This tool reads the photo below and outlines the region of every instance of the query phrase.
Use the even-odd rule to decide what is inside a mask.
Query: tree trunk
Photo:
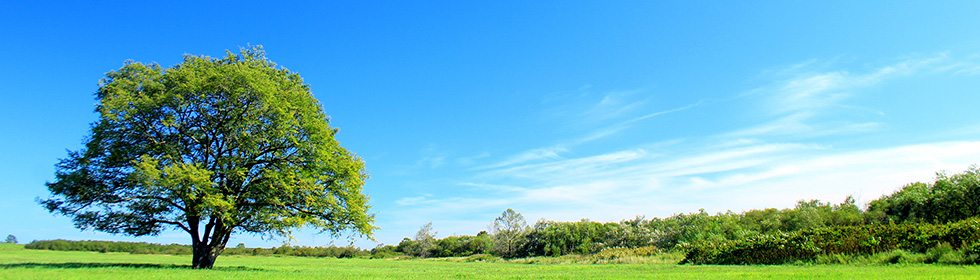
[[[209,269],[213,268],[214,263],[216,259],[220,253],[220,249],[218,248],[217,244],[211,245],[206,244],[202,242],[194,245],[193,248],[193,252],[192,267],[196,269]]]
[[[198,239],[196,235],[196,228],[192,229],[191,233],[193,237],[192,249],[193,253],[192,263],[192,267],[196,269],[209,269],[213,268],[216,258],[223,252],[233,230],[233,227],[225,227],[220,219],[216,221],[213,217],[211,222],[209,223],[203,237]]]

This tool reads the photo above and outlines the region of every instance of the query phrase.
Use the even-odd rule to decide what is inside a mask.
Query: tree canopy
[[[190,234],[194,251],[194,268],[210,268],[234,231],[288,237],[292,228],[307,226],[334,234],[349,232],[371,238],[374,218],[369,212],[368,197],[361,191],[366,175],[363,161],[353,153],[343,148],[334,137],[338,130],[329,126],[329,118],[300,76],[268,60],[261,46],[244,48],[237,54],[230,51],[222,58],[185,55],[182,63],[165,69],[156,64],[146,64],[128,61],[118,70],[107,73],[96,93],[98,119],[92,126],[83,149],[70,152],[57,166],[56,179],[47,185],[53,197],[40,201],[48,210],[71,217],[76,227],[136,236],[155,235],[167,228],[177,228]]]
[[[499,217],[494,220],[494,223],[489,226],[490,233],[493,237],[494,243],[493,249],[503,256],[513,256],[517,251],[520,244],[520,239],[528,228],[523,216],[512,209],[508,208]]]
[[[950,175],[944,172],[938,173],[934,183],[915,182],[907,185],[892,194],[883,196],[869,203],[868,212],[869,218],[874,222],[886,223],[891,222],[924,222],[941,223],[958,221],[980,216],[980,187],[980,167],[973,166],[964,172]]]

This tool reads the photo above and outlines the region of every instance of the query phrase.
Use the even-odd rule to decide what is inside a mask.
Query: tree
[[[925,183],[919,182],[908,184],[898,191],[890,195],[886,195],[869,203],[868,210],[866,216],[873,223],[900,222],[920,222],[943,223],[959,221],[968,218],[980,216],[980,190],[980,167],[972,166],[962,173],[950,175],[944,172],[938,173],[934,183]]]
[[[8,235],[6,238],[5,243],[17,244],[17,240],[15,236],[13,235]]]
[[[500,217],[496,218],[493,224],[489,228],[490,233],[493,237],[494,244],[492,249],[500,255],[506,257],[513,257],[517,252],[520,245],[520,240],[524,235],[527,228],[527,224],[522,215],[509,208],[504,211]]]
[[[374,216],[368,214],[368,197],[361,192],[366,175],[362,159],[341,147],[334,137],[338,130],[329,126],[329,119],[300,76],[269,61],[260,46],[241,48],[240,55],[228,51],[224,58],[185,55],[182,63],[166,69],[156,64],[145,64],[128,61],[118,70],[107,73],[96,93],[98,119],[92,126],[83,149],[70,152],[57,166],[56,180],[46,183],[53,197],[39,202],[50,211],[71,217],[76,227],[135,236],[156,235],[168,227],[186,231],[192,238],[193,268],[211,268],[233,233],[245,232],[277,237],[289,237],[293,227],[309,226],[336,235],[346,232],[372,238]]]
[[[416,255],[424,258],[430,256],[431,249],[435,247],[435,236],[437,232],[433,230],[432,223],[430,222],[421,227],[419,231],[415,234],[415,241],[417,245],[417,251]]]

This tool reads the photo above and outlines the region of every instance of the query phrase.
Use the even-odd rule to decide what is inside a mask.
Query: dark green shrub
[[[980,246],[980,224],[977,217],[961,221],[940,225],[907,223],[903,224],[877,224],[857,226],[844,226],[802,230],[791,233],[770,234],[740,239],[735,241],[705,242],[689,246],[687,255],[682,263],[699,264],[768,264],[789,263],[797,261],[814,261],[819,255],[877,255],[885,263],[904,263],[916,258],[923,258],[919,261],[954,263],[968,263],[978,258]],[[829,258],[821,258],[820,262],[831,262]],[[920,256],[915,253],[929,253]]]
[[[760,235],[741,240],[713,243],[703,243],[692,248],[681,263],[688,264],[780,264],[813,260],[822,250],[805,236],[784,233],[768,235]]]
[[[874,255],[880,264],[897,264],[918,263],[922,263],[926,257],[924,255],[915,253],[900,249],[890,251],[881,253]]]
[[[936,246],[927,250],[925,256],[924,263],[937,263],[940,259],[953,252],[957,252],[947,243],[941,243]]]
[[[851,255],[836,253],[838,254],[822,254],[817,256],[812,262],[818,264],[849,264],[854,262],[854,257]]]

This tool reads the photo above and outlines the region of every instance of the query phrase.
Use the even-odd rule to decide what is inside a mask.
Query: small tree
[[[8,235],[6,238],[5,243],[17,244],[17,240],[15,236],[13,235]]]
[[[415,240],[417,248],[417,256],[424,257],[422,258],[428,257],[432,254],[430,252],[435,246],[435,236],[437,232],[433,230],[432,223],[430,222],[421,227],[419,231],[415,234]]]
[[[192,264],[193,268],[211,268],[233,233],[244,232],[289,237],[293,228],[308,226],[332,233],[351,232],[371,238],[374,216],[368,214],[368,198],[361,191],[366,176],[363,160],[342,147],[334,137],[338,130],[329,126],[329,118],[300,76],[267,60],[261,47],[242,48],[240,54],[229,52],[225,58],[186,55],[182,63],[166,69],[154,64],[127,62],[121,69],[107,73],[96,93],[98,119],[92,126],[83,150],[72,152],[58,164],[54,182],[46,183],[53,197],[40,201],[49,211],[72,217],[76,227],[135,236],[154,235],[169,227],[185,231],[190,235],[193,249]]]
[[[500,217],[496,218],[493,224],[489,228],[490,233],[493,237],[493,250],[502,257],[511,257],[515,256],[519,249],[521,239],[525,234],[527,227],[526,221],[520,213],[508,208]]]

